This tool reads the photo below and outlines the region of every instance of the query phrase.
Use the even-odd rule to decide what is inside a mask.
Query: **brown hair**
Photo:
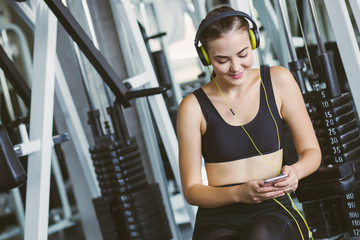
[[[217,39],[226,35],[227,33],[238,30],[247,30],[250,39],[249,27],[249,23],[244,17],[240,16],[230,16],[218,20],[206,27],[199,37],[199,40],[206,50],[208,50],[208,45],[209,41]],[[205,18],[201,23],[202,23],[214,16],[221,13],[229,11],[235,11],[234,9],[228,6],[223,6],[216,8],[209,12]]]

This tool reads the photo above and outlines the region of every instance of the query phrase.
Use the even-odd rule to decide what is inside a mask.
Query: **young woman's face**
[[[246,79],[253,64],[253,55],[251,50],[251,45],[247,31],[239,30],[230,33],[223,37],[213,40],[208,43],[208,49],[209,57],[213,67],[216,74],[216,78],[229,84],[234,85],[241,85]]]

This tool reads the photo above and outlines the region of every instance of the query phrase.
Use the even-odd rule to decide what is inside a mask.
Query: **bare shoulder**
[[[191,135],[197,132],[200,134],[205,131],[206,125],[204,117],[199,103],[197,99],[194,94],[190,94],[183,98],[180,104],[177,116],[177,127],[178,137],[182,136]]]
[[[179,111],[184,112],[191,111],[199,108],[199,104],[194,94],[190,94],[183,98],[183,100],[181,102],[179,107]]]
[[[294,78],[290,71],[286,68],[282,66],[273,66],[271,67],[270,68],[270,73],[273,84],[281,85],[283,84],[294,83]]]
[[[306,110],[302,94],[298,84],[294,78],[291,72],[284,67],[278,66],[276,67],[271,67],[270,73],[275,95],[277,95],[281,100],[281,114],[285,120],[289,120],[291,116],[298,116],[301,108],[301,111],[305,114]]]
[[[178,112],[178,121],[184,121],[188,122],[189,120],[190,122],[199,121],[199,123],[202,119],[202,113],[199,102],[198,101],[194,94],[190,94],[183,98],[183,99],[180,104]]]
[[[294,91],[298,92],[299,88],[299,87],[291,72],[286,68],[281,66],[275,66],[270,68],[270,72],[272,84],[275,92],[276,92],[282,95],[283,94],[290,94]]]

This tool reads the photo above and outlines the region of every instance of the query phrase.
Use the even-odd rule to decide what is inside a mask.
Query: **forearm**
[[[299,158],[297,162],[292,165],[293,170],[294,169],[297,176],[299,180],[306,177],[311,174],[319,168],[321,161],[321,153],[320,149],[316,148],[309,148],[311,149],[304,150],[299,156]]]
[[[184,190],[184,195],[186,200],[189,204],[194,205],[201,207],[207,208],[218,207],[240,201],[241,191],[241,186],[217,187],[208,186],[200,184],[196,184]]]

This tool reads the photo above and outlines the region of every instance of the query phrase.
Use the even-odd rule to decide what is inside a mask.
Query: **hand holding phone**
[[[288,176],[286,173],[285,175],[281,175],[271,178],[264,180],[264,185],[266,186],[270,186],[279,181],[287,178]]]

